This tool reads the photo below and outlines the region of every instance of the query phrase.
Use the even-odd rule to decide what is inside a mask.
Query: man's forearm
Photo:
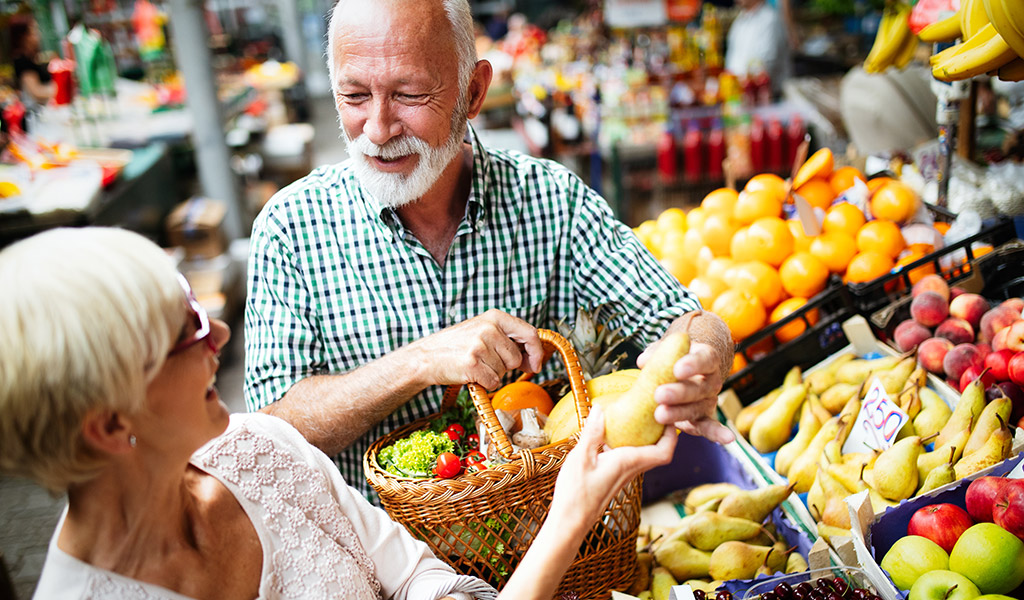
[[[427,386],[420,374],[409,365],[423,364],[414,357],[415,348],[404,347],[345,374],[311,376],[299,381],[288,390],[282,399],[263,408],[263,412],[279,417],[293,425],[311,443],[330,456],[339,453]]]

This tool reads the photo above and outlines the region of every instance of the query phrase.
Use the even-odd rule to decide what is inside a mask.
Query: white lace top
[[[329,458],[306,442],[296,430],[280,419],[261,414],[232,414],[229,430],[203,447],[192,458],[192,464],[220,480],[236,498],[255,528],[264,551],[259,599],[358,599],[435,600],[450,594],[490,600],[496,596],[495,590],[479,579],[455,574],[451,568],[433,556],[428,548],[347,485]],[[56,542],[64,521],[62,517],[50,545],[44,568],[34,597],[40,599],[181,599],[186,597],[156,585],[137,581],[84,563],[59,549]]]

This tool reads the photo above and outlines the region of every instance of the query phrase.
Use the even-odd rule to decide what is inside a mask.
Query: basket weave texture
[[[569,451],[575,446],[577,436],[538,448],[515,452],[498,420],[485,389],[475,384],[468,384],[469,393],[492,442],[506,462],[475,473],[465,473],[450,479],[420,479],[397,476],[384,470],[375,459],[383,448],[417,430],[425,429],[436,416],[421,419],[393,431],[371,445],[364,456],[364,471],[389,515],[459,573],[476,576],[501,589],[533,541],[548,512],[557,474]],[[618,493],[583,542],[576,557],[562,581],[556,598],[564,592],[575,592],[581,599],[610,597],[610,590],[627,588],[636,570],[635,544],[640,521],[641,477],[637,477]],[[538,330],[548,356],[554,350],[564,359],[580,427],[591,408],[577,355],[568,341],[554,331]],[[452,385],[446,393],[441,410],[452,405],[461,387]]]

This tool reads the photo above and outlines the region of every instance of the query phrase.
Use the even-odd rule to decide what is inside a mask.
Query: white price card
[[[684,584],[680,585],[674,586],[670,589],[670,600],[695,600],[695,596],[691,587],[689,584]]]
[[[892,446],[898,433],[909,420],[909,416],[888,396],[880,379],[876,377],[872,380],[870,388],[861,403],[861,407],[853,427],[842,449],[843,453],[861,452],[877,450],[882,451]]]
[[[1007,478],[1012,479],[1020,479],[1024,478],[1024,458],[1006,475]]]

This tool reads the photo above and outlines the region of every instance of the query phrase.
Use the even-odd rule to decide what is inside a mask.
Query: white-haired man
[[[613,218],[606,202],[560,165],[511,152],[485,149],[466,121],[478,115],[492,75],[490,64],[476,59],[471,16],[467,0],[341,0],[334,9],[329,29],[328,62],[342,131],[351,160],[319,169],[277,194],[258,218],[253,230],[246,318],[246,401],[251,410],[261,409],[288,420],[337,461],[348,481],[369,493],[360,468],[362,455],[371,443],[390,430],[438,410],[444,385],[477,382],[493,390],[511,371],[541,369],[542,351],[535,327],[552,328],[559,318],[573,319],[578,306],[610,305],[613,326],[621,326],[640,349],[656,341],[684,314],[699,308],[698,301],[655,262],[627,227]],[[657,419],[719,442],[732,437],[713,417],[716,397],[732,359],[729,331],[717,316],[699,315],[693,351],[674,367],[680,382],[659,388]]]

